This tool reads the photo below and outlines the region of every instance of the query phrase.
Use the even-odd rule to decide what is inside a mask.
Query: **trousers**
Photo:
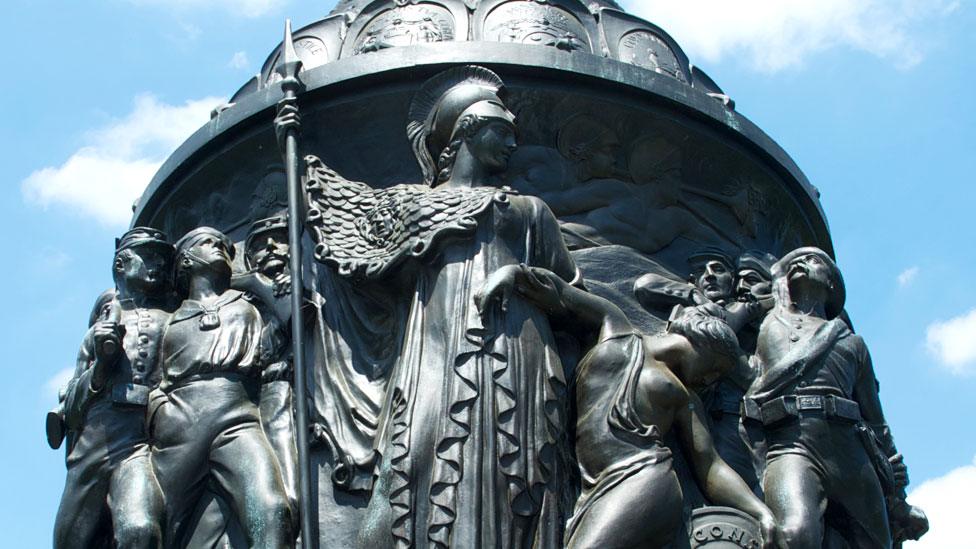
[[[182,546],[200,497],[210,488],[226,501],[238,520],[249,546],[267,548],[289,547],[293,545],[291,512],[279,465],[262,427],[257,403],[258,381],[245,378],[216,376],[186,381],[165,392],[157,391],[152,395],[150,405],[150,423],[154,442],[152,460],[165,499],[167,513],[166,546]]]
[[[163,499],[151,466],[149,447],[145,431],[145,409],[140,407],[116,407],[107,398],[94,402],[86,412],[84,428],[70,434],[67,458],[67,480],[55,521],[54,536],[54,549],[85,549],[112,545],[129,548],[157,548],[161,546]]]

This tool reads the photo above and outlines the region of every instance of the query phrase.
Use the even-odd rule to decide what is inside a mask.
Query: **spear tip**
[[[278,69],[283,79],[291,78],[296,79],[301,68],[301,61],[295,50],[291,22],[290,19],[286,19],[285,24],[284,39],[282,45],[282,52]]]

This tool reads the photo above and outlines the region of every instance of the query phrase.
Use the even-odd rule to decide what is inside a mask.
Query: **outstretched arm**
[[[712,503],[729,506],[743,511],[757,519],[760,523],[766,548],[774,547],[776,532],[775,519],[769,509],[750,489],[737,473],[717,454],[703,414],[704,407],[697,396],[689,392],[688,406],[681,406],[676,414],[675,421],[682,447],[691,464],[701,489]]]
[[[623,312],[617,306],[606,300],[571,285],[550,270],[522,265],[508,265],[493,273],[475,296],[475,302],[482,314],[496,300],[504,311],[512,294],[516,293],[555,320],[570,321],[587,331],[600,333],[601,339],[622,333],[632,333],[633,329]]]
[[[602,181],[598,184],[582,185],[565,190],[542,193],[540,197],[547,203],[555,215],[562,216],[586,213],[595,209],[608,206],[615,200],[625,199],[630,191],[625,184],[618,182]]]

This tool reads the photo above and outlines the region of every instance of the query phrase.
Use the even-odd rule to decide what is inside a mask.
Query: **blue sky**
[[[733,3],[632,0],[624,5],[670,31],[693,59],[737,101],[738,109],[780,143],[822,192],[839,262],[847,280],[850,314],[872,350],[888,418],[912,472],[915,501],[926,505],[933,523],[931,538],[913,547],[962,547],[961,516],[950,507],[976,490],[976,405],[976,260],[973,253],[976,156],[976,56],[976,4],[933,0],[752,0]],[[280,38],[284,17],[300,26],[325,15],[335,3],[292,0],[104,0],[96,1],[6,0],[0,4],[0,44],[5,53],[0,154],[5,171],[0,210],[9,258],[0,279],[8,294],[0,331],[8,362],[0,406],[0,436],[5,446],[0,462],[6,496],[0,498],[0,529],[20,547],[47,547],[64,477],[63,452],[47,449],[43,434],[43,414],[54,404],[59,375],[71,365],[94,297],[109,285],[113,238],[125,230],[127,205],[166,155],[205,120],[210,108],[245,82]]]

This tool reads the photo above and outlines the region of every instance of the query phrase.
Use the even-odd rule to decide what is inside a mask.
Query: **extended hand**
[[[516,265],[508,265],[498,270],[491,274],[474,296],[475,304],[481,316],[484,317],[492,303],[497,301],[500,305],[502,311],[507,311],[509,301],[514,291],[516,279],[520,267]]]

